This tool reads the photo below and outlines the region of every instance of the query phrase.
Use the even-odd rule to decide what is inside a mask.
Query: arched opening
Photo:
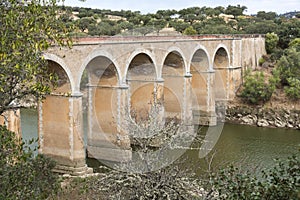
[[[205,51],[201,49],[200,49],[195,52],[195,53],[192,58],[191,64],[190,71],[192,75],[192,83],[193,103],[193,108],[197,110],[206,110],[208,93],[207,88],[207,82],[209,74],[207,73],[209,70],[209,60],[207,55]]]
[[[229,59],[229,55],[228,55],[226,50],[222,47],[216,51],[213,62],[213,67],[215,71],[215,76],[214,91],[216,100],[225,100],[227,97],[227,81],[228,77]]]
[[[71,93],[71,86],[69,78],[67,74],[63,68],[57,63],[53,61],[49,60],[48,63],[48,72],[53,74],[56,80],[55,82],[54,80],[54,85],[52,85],[52,94],[66,94]]]
[[[108,58],[104,56],[97,56],[90,61],[87,65],[83,73],[81,80],[81,90],[84,95],[83,97],[84,119],[84,132],[87,133],[87,146],[107,146],[109,142],[115,144],[117,141],[118,128],[117,122],[119,117],[118,114],[118,75],[115,64]],[[95,156],[89,154],[90,158]]]
[[[39,135],[39,131],[42,132],[43,142],[42,146],[47,148],[55,146],[61,149],[67,149],[66,144],[63,142],[69,143],[67,142],[69,135],[69,133],[59,128],[63,125],[64,120],[61,119],[65,117],[61,115],[60,109],[62,109],[62,113],[64,112],[68,112],[68,102],[64,96],[71,94],[71,86],[69,78],[67,74],[63,68],[56,62],[48,59],[47,73],[53,74],[53,81],[48,81],[51,89],[51,95],[47,95],[46,97],[40,105],[42,110],[38,114],[37,103],[35,99],[26,103],[28,108],[21,108],[21,122],[22,138],[25,143],[32,139],[38,139]],[[43,130],[38,129],[40,123],[46,124],[43,126]],[[34,143],[30,145],[33,149],[39,145]],[[44,148],[43,153],[47,154],[47,152]],[[58,140],[57,138],[63,138]],[[48,153],[52,153],[49,150]]]
[[[182,119],[184,98],[183,100],[184,94],[184,78],[185,68],[183,59],[181,55],[176,51],[171,51],[166,57],[163,65],[162,74],[162,78],[164,79],[163,96],[163,102],[165,113],[165,117],[167,120],[173,118],[180,120]]]
[[[130,63],[128,70],[126,79],[129,86],[130,106],[130,111],[131,117],[137,121],[143,119],[148,119],[150,111],[156,94],[154,88],[156,87],[155,83],[156,77],[156,73],[154,64],[151,58],[147,54],[141,53],[134,57]]]

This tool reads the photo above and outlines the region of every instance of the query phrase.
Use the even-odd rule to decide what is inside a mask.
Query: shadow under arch
[[[131,117],[135,119],[136,121],[143,120],[147,119],[149,116],[151,108],[155,99],[157,95],[156,92],[157,86],[156,82],[157,78],[156,68],[154,63],[151,57],[147,54],[143,53],[139,53],[134,56],[128,66],[128,70],[126,74],[126,80],[129,87],[128,96],[129,94],[129,107]]]
[[[164,115],[166,120],[173,119],[183,120],[183,115],[184,114],[183,110],[185,102],[184,96],[185,88],[185,78],[186,70],[184,58],[183,58],[181,53],[175,50],[168,53],[165,58],[162,67],[162,77],[164,81],[163,84],[163,95]]]
[[[155,55],[150,51],[146,49],[136,49],[135,51],[131,53],[130,57],[127,59],[126,64],[124,75],[123,78],[124,76],[123,84],[127,84],[126,83],[130,77],[130,74],[128,74],[130,70],[133,66],[133,63],[137,63],[140,62],[136,60],[139,60],[138,57],[144,56],[145,60],[145,62],[142,64],[146,64],[147,62],[146,60],[148,60],[148,63],[150,62],[154,68],[155,78],[155,80],[157,80],[159,79],[156,58],[155,60]],[[153,79],[152,75],[151,77],[150,76],[151,80]]]
[[[58,76],[64,76],[59,78],[67,79],[69,84],[70,84],[70,91],[67,92],[72,92],[69,94],[71,94],[75,93],[76,89],[75,90],[76,85],[72,74],[69,68],[62,59],[57,56],[53,54],[52,54],[47,53],[43,54],[44,59],[48,61],[51,65],[52,68],[53,66],[52,72],[53,70],[59,72]],[[63,80],[58,80],[61,81]]]
[[[86,69],[90,62],[96,58],[99,57],[104,57],[108,59],[113,64],[114,64],[116,72],[117,72],[118,84],[119,85],[123,84],[122,83],[121,73],[120,69],[119,65],[120,66],[115,57],[114,57],[109,53],[106,51],[100,50],[96,50],[89,54],[80,67],[78,73],[79,81],[78,79],[77,84],[75,87],[78,92],[81,89],[82,85],[82,78],[84,78],[84,76],[88,76],[84,73],[86,73]]]
[[[106,160],[115,160],[116,158],[110,156],[112,149],[117,149],[119,146],[118,142],[119,138],[119,131],[118,129],[120,121],[120,96],[121,92],[120,83],[120,78],[117,67],[111,59],[103,55],[99,55],[92,58],[87,64],[81,78],[81,90],[84,95],[83,107],[86,109],[85,125],[86,124],[85,132],[87,132],[87,147],[88,157]]]
[[[216,100],[217,101],[223,101],[227,100],[228,96],[228,81],[230,62],[230,57],[227,48],[224,46],[219,45],[215,52],[213,59],[213,68],[215,71],[215,75],[214,92]]]
[[[213,115],[212,111],[212,107],[214,107],[214,103],[212,100],[212,96],[211,94],[212,90],[211,86],[212,80],[212,73],[210,66],[209,57],[207,53],[204,49],[200,48],[195,51],[191,59],[190,72],[192,76],[192,108],[194,123],[202,125],[214,125],[214,123],[210,120]]]

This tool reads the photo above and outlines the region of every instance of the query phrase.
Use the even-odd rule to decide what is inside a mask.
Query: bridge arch
[[[166,52],[163,57],[162,62],[160,66],[162,66],[162,68],[160,70],[161,73],[160,74],[162,75],[164,68],[165,63],[168,58],[169,57],[173,55],[175,55],[182,59],[182,61],[181,61],[183,65],[182,68],[183,66],[184,73],[183,75],[187,74],[188,68],[187,70],[188,66],[187,64],[187,60],[184,55],[184,54],[180,48],[172,46],[173,47],[168,48]]]
[[[122,79],[119,64],[115,59],[115,57],[106,51],[100,50],[96,50],[89,54],[85,60],[83,62],[79,69],[79,74],[77,83],[76,88],[77,91],[81,90],[80,89],[80,85],[81,79],[83,75],[84,71],[93,60],[100,57],[105,58],[111,62],[115,67],[116,73],[117,71],[118,85],[121,85],[122,81]]]
[[[148,118],[151,110],[153,101],[156,95],[155,93],[156,89],[156,82],[158,78],[157,71],[156,63],[152,54],[152,53],[145,49],[143,50],[138,50],[133,53],[128,61],[130,61],[126,67],[126,74],[125,78],[127,83],[129,87],[128,94],[128,100],[130,113],[131,117],[137,120],[143,119],[144,120]]]
[[[189,69],[190,71],[192,66],[193,67],[200,72],[208,71],[212,71],[213,70],[213,66],[212,63],[211,58],[206,48],[202,45],[197,45],[197,46],[192,52],[190,60],[190,69]],[[198,64],[198,65],[196,64],[197,62]]]
[[[230,66],[230,53],[226,45],[222,44],[219,44],[215,50],[215,51],[212,58],[213,65],[213,69],[220,68],[229,68]],[[216,62],[217,60],[222,62],[221,64]]]
[[[123,77],[124,77],[122,83],[125,85],[128,77],[129,68],[132,67],[132,64],[135,59],[137,59],[138,56],[143,55],[145,59],[146,58],[149,59],[150,63],[152,63],[153,66],[155,70],[155,78],[157,79],[159,78],[158,75],[157,63],[155,57],[155,55],[150,51],[146,49],[137,49],[133,52],[132,52],[130,56],[127,60],[125,66],[125,73]]]
[[[175,118],[180,120],[183,119],[184,96],[185,80],[184,76],[186,75],[187,71],[186,59],[184,57],[182,52],[179,48],[175,47],[170,47],[164,57],[162,65],[161,75],[164,81],[162,84],[163,93],[163,97],[162,101],[164,106],[164,116],[167,120]]]
[[[215,71],[214,93],[214,94],[217,101],[222,101],[227,99],[229,86],[228,87],[229,81],[229,71],[228,71],[230,67],[230,56],[228,48],[223,44],[219,44],[215,50],[213,58],[213,68]]]
[[[63,60],[57,56],[53,54],[45,53],[43,56],[45,60],[53,62],[57,64],[63,71],[63,73],[65,73],[67,77],[69,82],[70,82],[70,91],[72,94],[76,93],[76,85],[73,77],[71,72],[69,68]],[[60,69],[56,69],[59,70],[60,72]]]
[[[209,115],[209,111],[211,104],[211,94],[210,96],[211,91],[210,87],[211,87],[212,66],[210,57],[208,52],[205,47],[201,45],[197,45],[193,52],[190,62],[190,73],[192,76],[191,84],[192,88],[192,111],[195,117],[194,118],[195,121],[198,121],[199,124],[203,124],[210,123],[208,119]]]

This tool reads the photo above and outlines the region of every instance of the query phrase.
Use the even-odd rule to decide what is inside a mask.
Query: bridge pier
[[[20,113],[20,109],[16,109],[14,110],[9,110],[3,113],[1,117],[0,115],[0,125],[6,126],[8,130],[12,131],[12,132],[16,133],[17,137],[20,138],[21,138],[22,135],[21,130],[21,124]]]
[[[215,74],[214,71],[200,71],[202,72],[193,73],[192,90],[192,94],[193,104],[192,108],[193,122],[194,125],[198,125],[215,126],[217,123],[215,109],[215,98],[213,85],[214,85]],[[203,86],[205,87],[200,87]]]
[[[85,148],[82,125],[82,94],[70,96],[56,95],[51,95],[47,96],[43,103],[40,103],[38,108],[39,110],[38,122],[39,126],[39,153],[43,154],[55,160],[57,164],[55,171],[61,173],[67,173],[73,175],[81,175],[92,172],[92,169],[88,168],[86,164]]]
[[[88,85],[88,89],[89,93],[88,110],[88,134],[87,149],[88,157],[97,159],[101,160],[118,161],[116,162],[126,161],[131,158],[131,154],[130,143],[126,126],[121,126],[126,124],[124,116],[127,112],[127,107],[125,106],[127,101],[127,93],[128,89],[125,87],[121,87],[117,86],[113,87],[105,86],[106,87]]]

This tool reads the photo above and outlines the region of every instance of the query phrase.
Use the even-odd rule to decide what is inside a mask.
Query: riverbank
[[[279,128],[283,128],[300,130],[300,101],[291,101],[286,98],[282,89],[277,89],[269,102],[263,105],[253,105],[245,104],[238,96],[231,101],[227,102],[226,111],[225,121],[229,123],[234,123],[262,127]]]

